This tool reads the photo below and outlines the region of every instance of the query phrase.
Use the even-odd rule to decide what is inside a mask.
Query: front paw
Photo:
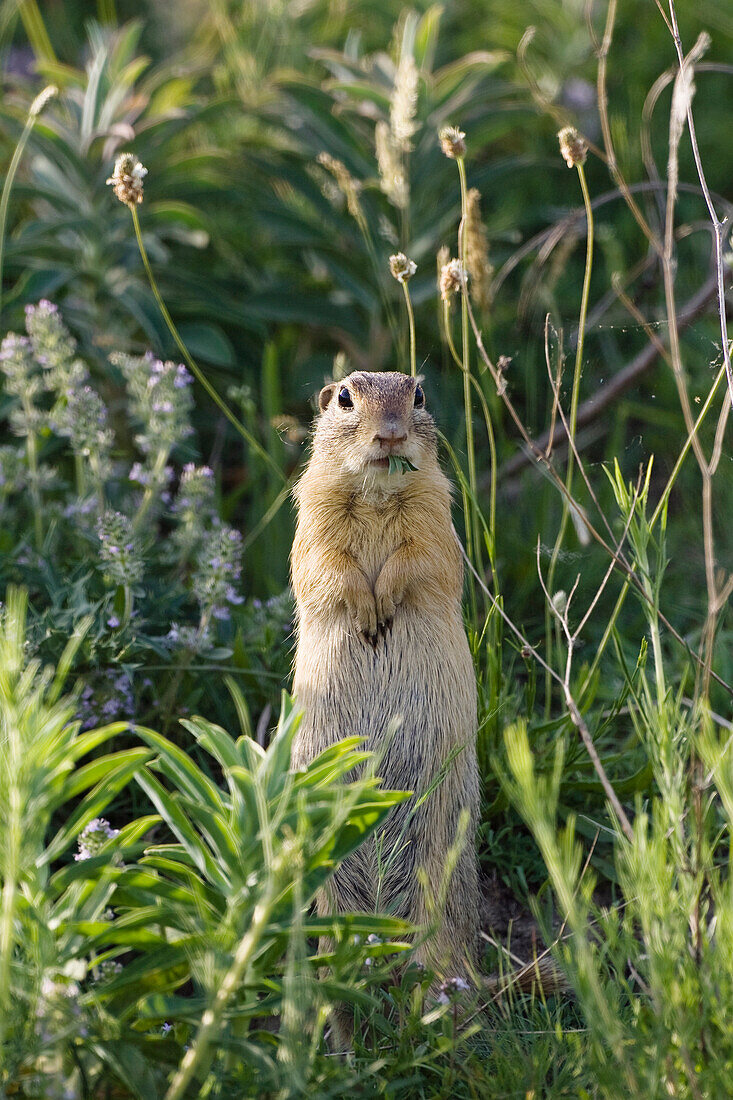
[[[359,598],[350,600],[347,606],[349,613],[357,631],[364,641],[375,648],[378,637],[378,621],[375,600],[371,592],[359,593]]]
[[[379,584],[375,594],[376,614],[380,633],[385,634],[391,630],[396,609],[399,601],[395,599],[394,594],[384,590],[380,591]]]

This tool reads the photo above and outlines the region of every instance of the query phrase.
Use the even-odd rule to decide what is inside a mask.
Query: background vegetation
[[[7,0],[1,8],[2,332],[0,411],[0,578],[5,606],[0,649],[2,908],[0,915],[1,1087],[4,1095],[615,1096],[722,1096],[731,1090],[731,939],[728,867],[731,817],[731,457],[713,225],[690,141],[689,104],[721,245],[720,269],[728,286],[733,22],[724,0],[689,7],[577,2],[412,4],[331,0],[152,3]],[[375,828],[395,798],[368,780],[347,784],[359,750],[347,744],[295,782],[286,775],[294,717],[286,700],[293,633],[286,564],[294,524],[287,491],[306,455],[312,396],[324,381],[354,369],[410,369],[407,316],[388,258],[401,251],[418,264],[407,290],[415,313],[417,361],[458,493],[455,520],[468,551],[466,610],[480,692],[479,747],[484,786],[479,851],[486,888],[486,969],[505,968],[553,944],[573,997],[472,999],[396,961],[406,929],[388,915],[331,922],[330,977],[319,981],[309,902],[334,863]],[[107,185],[118,153],[131,150],[147,169],[138,243],[130,212]],[[351,1001],[359,1021],[352,1060],[331,1057],[324,1042],[329,1003]],[[557,131],[570,124],[591,146],[584,166],[569,168],[559,153]],[[462,254],[469,284],[444,303],[437,288],[440,265]],[[437,138],[445,125],[466,132],[465,185]],[[201,372],[228,406],[229,420],[187,368]]]

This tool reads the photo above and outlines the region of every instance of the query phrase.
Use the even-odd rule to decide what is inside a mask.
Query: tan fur
[[[424,793],[454,750],[460,749],[441,784],[416,811],[413,799],[390,812],[381,840],[368,842],[342,865],[319,902],[320,911],[380,909],[425,926],[436,918],[430,911],[443,882],[446,855],[455,841],[461,811],[468,810],[470,827],[452,879],[438,932],[419,949],[424,960],[444,975],[461,975],[474,955],[478,926],[478,892],[474,837],[480,795],[475,751],[476,695],[474,672],[461,614],[462,562],[451,524],[449,484],[438,464],[433,420],[424,408],[414,407],[416,381],[402,374],[358,372],[322,391],[311,458],[297,488],[298,522],[292,553],[292,580],[299,618],[293,694],[305,713],[293,748],[293,767],[305,766],[322,749],[347,736],[360,735],[378,756],[378,773],[386,786]],[[418,470],[391,474],[371,463],[391,452],[409,458]],[[339,407],[338,394],[345,385],[354,405],[351,409]],[[425,891],[418,885],[418,868],[424,869],[430,887]],[[391,739],[387,730],[396,718],[400,722]]]

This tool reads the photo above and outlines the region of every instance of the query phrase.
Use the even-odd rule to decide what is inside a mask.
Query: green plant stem
[[[101,473],[98,456],[92,454],[90,457],[90,465],[92,469],[94,488],[97,498],[98,511],[100,516],[103,514],[105,507],[105,491],[104,480]],[[85,477],[83,482],[86,483]]]
[[[134,596],[129,585],[125,584],[123,587],[124,601],[122,625],[128,625],[132,616],[134,605]]]
[[[566,531],[570,512],[569,501],[571,496],[574,470],[574,447],[581,378],[582,374],[584,343],[593,259],[594,231],[593,211],[584,171],[583,164],[576,164],[584,202],[587,226],[586,259],[579,318],[569,420],[568,426],[570,442],[565,483],[566,493],[563,498],[563,507],[559,531],[553,548],[546,582],[548,591],[553,595],[556,568]],[[552,666],[552,616],[550,606],[546,602],[545,611],[545,631],[547,663]],[[550,717],[552,688],[551,678],[546,670],[545,675],[545,719]]]
[[[475,500],[477,495],[477,485],[474,436],[471,403],[470,373],[469,330],[466,296],[468,292],[465,265],[467,214],[467,185],[464,158],[458,157],[456,161],[458,168],[461,193],[461,220],[459,228],[458,241],[459,260],[461,267],[461,306],[462,354],[464,393],[464,404],[466,427],[466,439],[469,487]],[[474,558],[477,569],[481,570],[481,549],[477,526],[472,517],[466,516],[467,543],[473,547]]]
[[[489,524],[490,538],[489,554],[491,567],[494,574],[494,591],[498,595],[495,553],[497,477],[497,458],[495,438],[490,412],[485,395],[478,381],[469,373],[468,377],[478,396],[482,406],[489,445],[490,455],[490,476],[491,480]],[[457,366],[463,371],[463,364],[454,344],[450,323],[449,303],[445,301],[443,309],[444,330],[450,353]]]
[[[663,492],[649,522],[650,530],[653,529],[667,501],[683,463],[692,445],[701,424],[713,401],[721,382],[726,375],[726,369],[725,364],[720,370],[696,421],[691,430],[673,469]]]
[[[77,452],[74,457],[75,473],[77,495],[81,500],[86,494],[86,474],[83,456]]]
[[[664,672],[664,665],[661,642],[661,636],[659,628],[658,607],[658,599],[655,599],[650,585],[645,582],[651,604],[648,615],[648,620],[655,666],[655,684],[657,700],[657,707],[661,715],[666,697],[666,686]]]
[[[28,464],[30,484],[30,490],[34,519],[34,532],[36,548],[40,553],[43,542],[43,528],[40,491],[39,486],[38,455],[37,439],[34,431],[29,426],[26,438],[26,451]],[[29,424],[33,414],[31,403],[24,397],[23,406],[27,424]]]
[[[255,452],[266,462],[281,481],[286,482],[285,475],[271,456],[234,414],[193,359],[181,337],[171,317],[160,292],[152,270],[142,236],[136,205],[129,205],[139,250],[151,288],[164,320],[172,336],[188,367],[216,405]]]
[[[165,447],[158,450],[150,478],[150,483],[145,489],[143,497],[136,515],[133,521],[133,530],[138,531],[148,512],[153,500],[170,453],[170,448]]]
[[[14,151],[5,180],[0,201],[0,314],[2,307],[2,282],[5,240],[8,208],[10,196],[19,165],[28,140],[33,129],[38,115],[30,110],[23,130]]]
[[[416,377],[416,353],[415,326],[413,309],[407,279],[403,278],[401,281],[405,299],[408,317],[410,344],[410,372],[412,377]]]
[[[164,1100],[180,1100],[184,1097],[197,1069],[205,1057],[210,1044],[219,1031],[224,1013],[230,1000],[240,987],[245,977],[249,963],[269,922],[274,905],[280,889],[279,880],[275,867],[271,869],[263,894],[255,907],[251,923],[247,932],[240,942],[230,968],[218,989],[212,1005],[204,1013],[196,1036],[181,1062],[166,1094]]]

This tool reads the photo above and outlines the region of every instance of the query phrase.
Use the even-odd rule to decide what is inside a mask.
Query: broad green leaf
[[[195,359],[201,359],[222,368],[232,368],[235,363],[235,354],[231,343],[221,328],[212,324],[200,322],[201,323],[182,323],[179,328],[182,339]]]

